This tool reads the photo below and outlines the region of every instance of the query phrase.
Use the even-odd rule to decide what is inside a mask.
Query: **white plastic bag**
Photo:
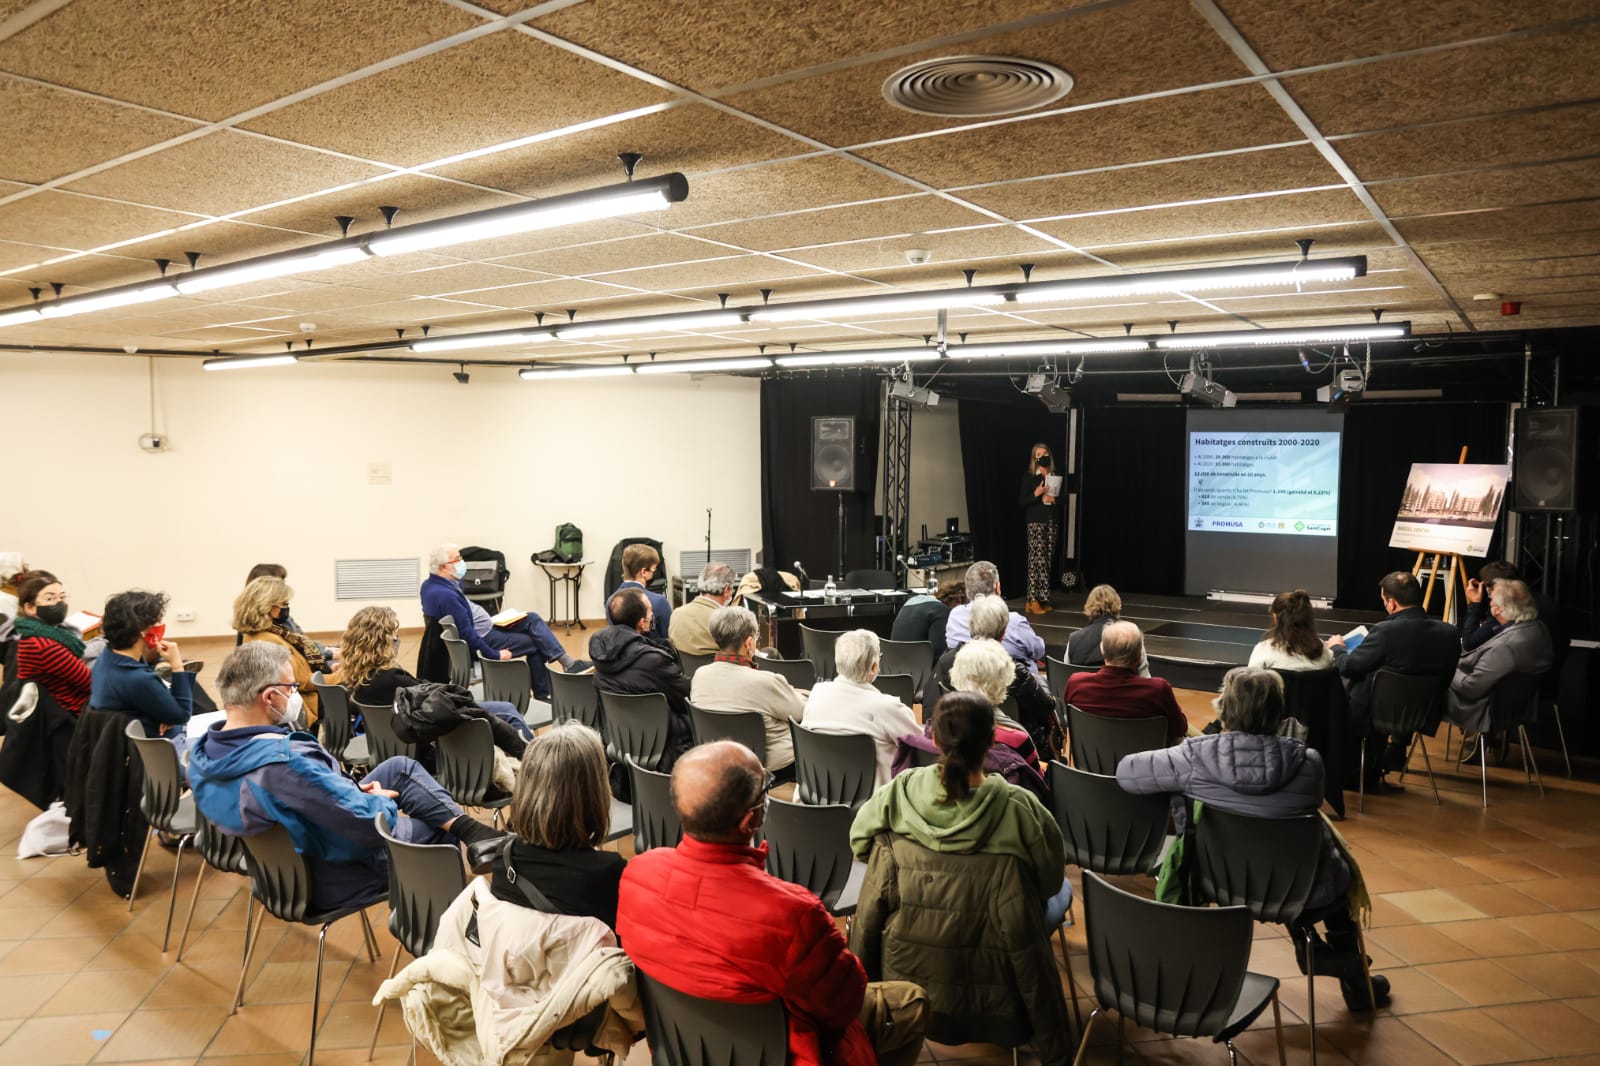
[[[69,819],[62,801],[56,801],[46,810],[31,820],[24,829],[18,844],[17,857],[23,859],[35,857],[69,854]]]

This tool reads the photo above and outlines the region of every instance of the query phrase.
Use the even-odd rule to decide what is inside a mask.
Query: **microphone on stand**
[[[804,586],[808,588],[810,584],[810,580],[809,575],[800,561],[796,560],[792,565],[792,569],[801,579]]]

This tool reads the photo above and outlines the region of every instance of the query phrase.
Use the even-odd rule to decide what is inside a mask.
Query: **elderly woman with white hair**
[[[805,727],[819,733],[867,735],[874,739],[877,765],[874,788],[883,788],[892,777],[898,738],[921,732],[921,727],[909,708],[896,697],[880,691],[872,683],[880,671],[881,645],[878,633],[859,628],[837,637],[834,649],[837,678],[819,683],[812,690],[806,704]]]
[[[766,767],[780,781],[793,780],[794,751],[788,722],[801,720],[806,714],[807,702],[805,694],[794,689],[786,678],[775,672],[759,670],[755,662],[758,626],[754,614],[748,608],[727,606],[712,612],[708,628],[719,649],[712,662],[697,670],[692,680],[690,703],[705,710],[754,711],[765,716],[766,746]]]
[[[1016,717],[1032,738],[1041,758],[1054,759],[1061,750],[1061,732],[1049,691],[1037,676],[1007,653],[1010,663],[1004,669],[1005,691],[990,700],[998,712],[1008,695],[1014,699]],[[1006,650],[1001,642],[1009,622],[1010,613],[1003,599],[996,595],[985,595],[972,601],[969,617],[974,643],[985,641],[999,645],[1002,651]],[[941,656],[930,675],[923,697],[923,707],[932,707],[943,690],[972,690],[954,682],[954,666],[966,644]],[[1000,663],[990,657],[994,670],[1000,673]]]
[[[1532,592],[1526,583],[1518,580],[1502,579],[1495,581],[1490,596],[1490,613],[1503,628],[1484,643],[1462,656],[1455,672],[1448,695],[1447,715],[1468,737],[1467,744],[1476,739],[1475,735],[1489,730],[1492,719],[1492,689],[1512,674],[1543,675],[1550,667],[1553,660],[1550,636],[1539,616]]]

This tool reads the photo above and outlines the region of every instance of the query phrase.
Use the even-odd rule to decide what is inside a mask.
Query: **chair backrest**
[[[631,756],[645,769],[658,769],[666,751],[671,706],[663,693],[623,694],[600,692],[603,733],[607,744],[616,757]]]
[[[349,692],[343,686],[329,682],[319,672],[311,677],[317,692],[319,705],[318,726],[322,746],[338,759],[342,759],[353,735],[352,717]]]
[[[1164,794],[1136,795],[1125,792],[1114,777],[1094,774],[1052,761],[1047,770],[1051,794],[1050,807],[1064,839],[1067,863],[1107,875],[1148,874],[1154,867],[1165,840],[1170,817],[1170,799]]]
[[[397,839],[387,815],[381,811],[374,818],[376,829],[383,839],[388,858],[390,932],[413,957],[420,957],[431,949],[442,914],[467,886],[467,879],[459,847],[452,844],[416,844]]]
[[[1090,714],[1068,703],[1067,710],[1073,765],[1091,773],[1114,776],[1118,764],[1125,755],[1160,748],[1166,745],[1167,725],[1165,718],[1115,718]]]
[[[1419,731],[1430,718],[1435,718],[1445,699],[1451,679],[1450,674],[1407,674],[1383,668],[1374,674],[1369,700],[1373,731],[1377,733],[1403,736]]]
[[[505,660],[483,658],[480,654],[483,683],[483,699],[513,703],[519,714],[526,715],[531,697],[531,679],[526,657],[521,657]]]
[[[308,908],[310,887],[309,877],[303,858],[296,851],[290,833],[281,825],[274,825],[260,833],[242,838],[247,854],[247,872],[250,879],[252,895],[275,917],[285,922],[300,923]]]
[[[176,750],[170,741],[160,737],[147,737],[142,722],[136,719],[128,722],[125,733],[137,752],[143,769],[143,778],[141,808],[148,822],[160,831],[171,831],[172,818],[177,814],[184,785],[178,762]]]
[[[854,811],[871,796],[875,786],[876,764],[876,746],[873,738],[863,734],[827,734],[813,731],[791,721],[797,786],[797,798],[805,804],[843,804]]]
[[[780,674],[788,680],[793,688],[801,690],[809,690],[815,686],[819,676],[816,664],[809,659],[788,660],[757,657],[756,661],[758,669],[766,670]]]
[[[440,736],[435,743],[437,779],[457,803],[465,807],[480,807],[493,783],[494,753],[493,731],[488,721],[481,719],[464,719],[448,732]]]
[[[221,832],[208,820],[196,804],[195,813],[196,833],[194,839],[194,848],[209,865],[223,873],[246,874],[246,852],[242,838]]]
[[[1252,944],[1252,919],[1245,907],[1193,908],[1160,903],[1120,890],[1092,872],[1083,873],[1083,902],[1090,969],[1097,1003],[1142,1027],[1177,1036],[1213,1036],[1226,1028],[1243,986]]]
[[[910,674],[912,684],[919,693],[928,685],[928,675],[933,669],[933,650],[925,640],[885,640],[877,642],[881,653],[878,663],[878,674]]]
[[[912,762],[915,767],[937,766],[942,754],[935,750],[929,750],[916,746],[912,751]]]
[[[598,732],[602,732],[600,699],[595,687],[592,673],[574,674],[551,671],[550,678],[552,693],[552,718],[558,724],[567,720],[576,720]]]
[[[1067,681],[1073,674],[1095,672],[1098,668],[1091,666],[1080,666],[1046,655],[1046,675],[1050,691],[1059,708],[1064,709],[1064,694]]]
[[[815,629],[802,623],[799,627],[802,639],[802,645],[805,655],[814,665],[818,679],[832,679],[835,675],[834,645],[841,631]]]
[[[369,753],[374,765],[394,756],[416,757],[417,746],[401,740],[395,732],[393,724],[394,710],[393,705],[369,704],[351,701],[364,721],[369,748]]]
[[[714,660],[714,653],[706,654],[701,654],[678,650],[677,654],[684,674],[691,678],[700,668],[709,664]]]
[[[629,756],[627,765],[632,785],[632,801],[634,844],[636,854],[658,847],[675,847],[682,838],[681,824],[671,797],[670,775],[643,768]]]
[[[780,1000],[749,1004],[733,1004],[690,996],[657,981],[640,969],[635,972],[645,1017],[651,1055],[662,1066],[785,1066],[788,1057],[786,1020]]]
[[[770,874],[808,889],[832,910],[850,877],[854,860],[850,846],[850,833],[854,812],[849,806],[840,804],[816,805],[789,802],[770,796],[763,830],[768,846],[767,869]]]
[[[1325,847],[1321,819],[1315,813],[1293,818],[1273,819],[1249,817],[1206,806],[1195,828],[1193,860],[1197,886],[1203,898],[1225,906],[1245,906],[1257,921],[1288,924],[1301,918],[1315,884],[1318,861]]]
[[[445,635],[443,639],[448,655],[450,670],[450,683],[465,688],[470,688],[472,669],[472,663],[470,650],[466,642],[460,638]]]
[[[870,589],[894,589],[899,587],[899,583],[894,573],[888,570],[872,569],[859,569],[846,572],[842,576],[841,588]]]
[[[888,674],[880,673],[873,679],[873,686],[879,691],[896,697],[908,708],[913,708],[919,696],[919,690],[912,675],[903,673]]]
[[[1506,676],[1494,685],[1489,694],[1491,709],[1491,731],[1497,731],[1532,724],[1537,718],[1539,706],[1539,694],[1544,674],[1514,673]]]
[[[696,741],[702,744],[725,739],[737,741],[752,750],[765,766],[766,760],[766,716],[756,711],[725,711],[706,709],[690,703],[691,721]]]

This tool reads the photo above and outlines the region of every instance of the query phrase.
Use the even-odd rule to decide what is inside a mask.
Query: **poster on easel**
[[[1505,489],[1510,476],[1509,464],[1470,464],[1413,463],[1400,502],[1389,547],[1473,557],[1485,557],[1504,501]]]

